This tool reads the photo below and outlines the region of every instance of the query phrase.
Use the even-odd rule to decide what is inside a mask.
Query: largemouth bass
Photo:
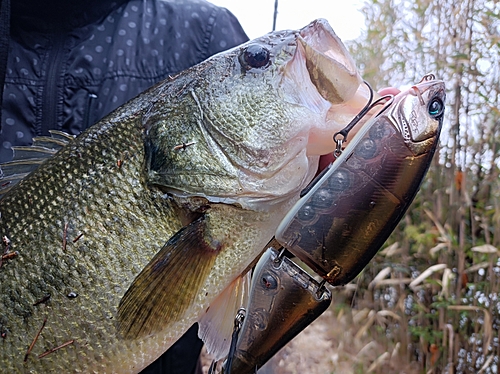
[[[326,22],[319,20],[298,31],[275,32],[214,57],[154,87],[124,105],[75,139],[8,191],[0,201],[0,234],[4,239],[0,273],[0,372],[53,372],[139,372],[172,345],[193,323],[200,321],[205,341],[224,354],[224,344],[219,344],[218,327],[225,322],[232,326],[232,320],[213,322],[228,300],[240,298],[245,272],[275,232],[276,227],[317,172],[319,157],[336,149],[332,136],[364,105],[367,95],[350,55]],[[16,161],[9,168],[23,167],[36,161]],[[7,178],[2,186],[12,182]]]

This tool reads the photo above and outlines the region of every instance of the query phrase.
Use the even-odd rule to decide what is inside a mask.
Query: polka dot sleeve
[[[219,52],[223,51],[248,41],[248,37],[244,31],[236,18],[231,12],[224,8],[218,8],[215,16],[213,25],[209,39],[207,49],[207,57]]]

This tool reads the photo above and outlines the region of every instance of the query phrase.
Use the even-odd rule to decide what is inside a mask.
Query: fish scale
[[[12,251],[19,251],[19,256],[3,264],[0,274],[2,290],[8,289],[7,296],[2,292],[0,309],[2,330],[7,332],[7,339],[18,339],[12,346],[16,352],[11,362],[16,366],[1,368],[11,373],[22,361],[28,347],[46,316],[47,324],[26,365],[31,369],[54,370],[56,364],[51,357],[67,355],[74,368],[78,367],[80,355],[92,354],[94,344],[99,344],[99,335],[107,336],[115,333],[113,317],[119,301],[125,291],[124,286],[181,226],[165,201],[158,202],[154,193],[144,188],[143,165],[143,149],[140,145],[142,136],[139,126],[132,127],[127,122],[116,122],[104,129],[96,129],[68,146],[54,162],[45,164],[1,201],[1,233],[10,239]],[[76,340],[73,346],[39,360],[36,355],[71,339]],[[96,134],[104,132],[115,141],[106,144],[105,152]],[[31,318],[30,329],[20,334],[19,330],[25,318]],[[33,306],[34,302],[48,294],[52,295],[46,305]],[[130,155],[120,167],[116,164],[124,152],[126,148]],[[51,338],[53,326],[68,334]],[[63,249],[63,236],[66,223],[67,242]],[[42,183],[38,177],[47,174],[51,177]],[[69,292],[77,293],[79,297],[72,299],[67,297]],[[26,250],[37,242],[38,250]],[[43,212],[42,220],[35,219],[38,212]],[[83,236],[73,244],[73,239],[83,232]],[[80,322],[75,330],[74,321]],[[132,226],[135,230],[123,230]],[[79,157],[69,157],[75,153]],[[82,320],[87,327],[82,328]]]

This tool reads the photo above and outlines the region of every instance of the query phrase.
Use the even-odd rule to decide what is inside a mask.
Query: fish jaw
[[[308,131],[299,135],[305,136],[307,140],[306,152],[314,169],[317,162],[317,157],[331,153],[335,150],[336,144],[333,140],[333,134],[342,129],[369,102],[370,90],[362,83],[362,79],[353,59],[340,39],[333,30],[326,20],[318,19],[301,29],[296,36],[297,46],[293,57],[286,65],[281,88],[285,92],[290,92],[288,99],[290,103],[302,105],[309,110],[309,117],[308,126],[303,127]],[[357,131],[357,127],[352,132],[353,136]],[[380,96],[375,93],[375,99]]]
[[[298,38],[306,56],[306,65],[312,82],[316,87],[319,93],[332,104],[341,104],[353,97],[358,87],[362,82],[354,61],[341,41],[330,26],[326,20],[318,19],[301,29]]]
[[[344,128],[369,101],[370,91],[363,83],[355,63],[344,45],[335,33],[326,20],[318,19],[301,29],[297,38],[299,43],[293,63],[297,60],[304,59],[310,81],[316,89],[318,94],[328,103],[328,110],[321,114],[321,120],[317,120],[311,127],[308,134],[307,155],[311,157],[331,154],[337,147],[332,135]],[[352,137],[366,120],[362,120],[353,130],[350,135]],[[376,93],[375,98],[380,97]]]

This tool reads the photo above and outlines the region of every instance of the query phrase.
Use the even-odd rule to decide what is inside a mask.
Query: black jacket
[[[228,11],[202,0],[171,1],[167,0],[84,0],[12,0],[10,37],[2,105],[0,144],[0,162],[9,161],[12,156],[11,145],[29,145],[33,136],[47,135],[49,129],[58,129],[73,134],[77,134],[128,100],[152,85],[193,65],[218,52],[242,43],[248,39],[235,17]]]

